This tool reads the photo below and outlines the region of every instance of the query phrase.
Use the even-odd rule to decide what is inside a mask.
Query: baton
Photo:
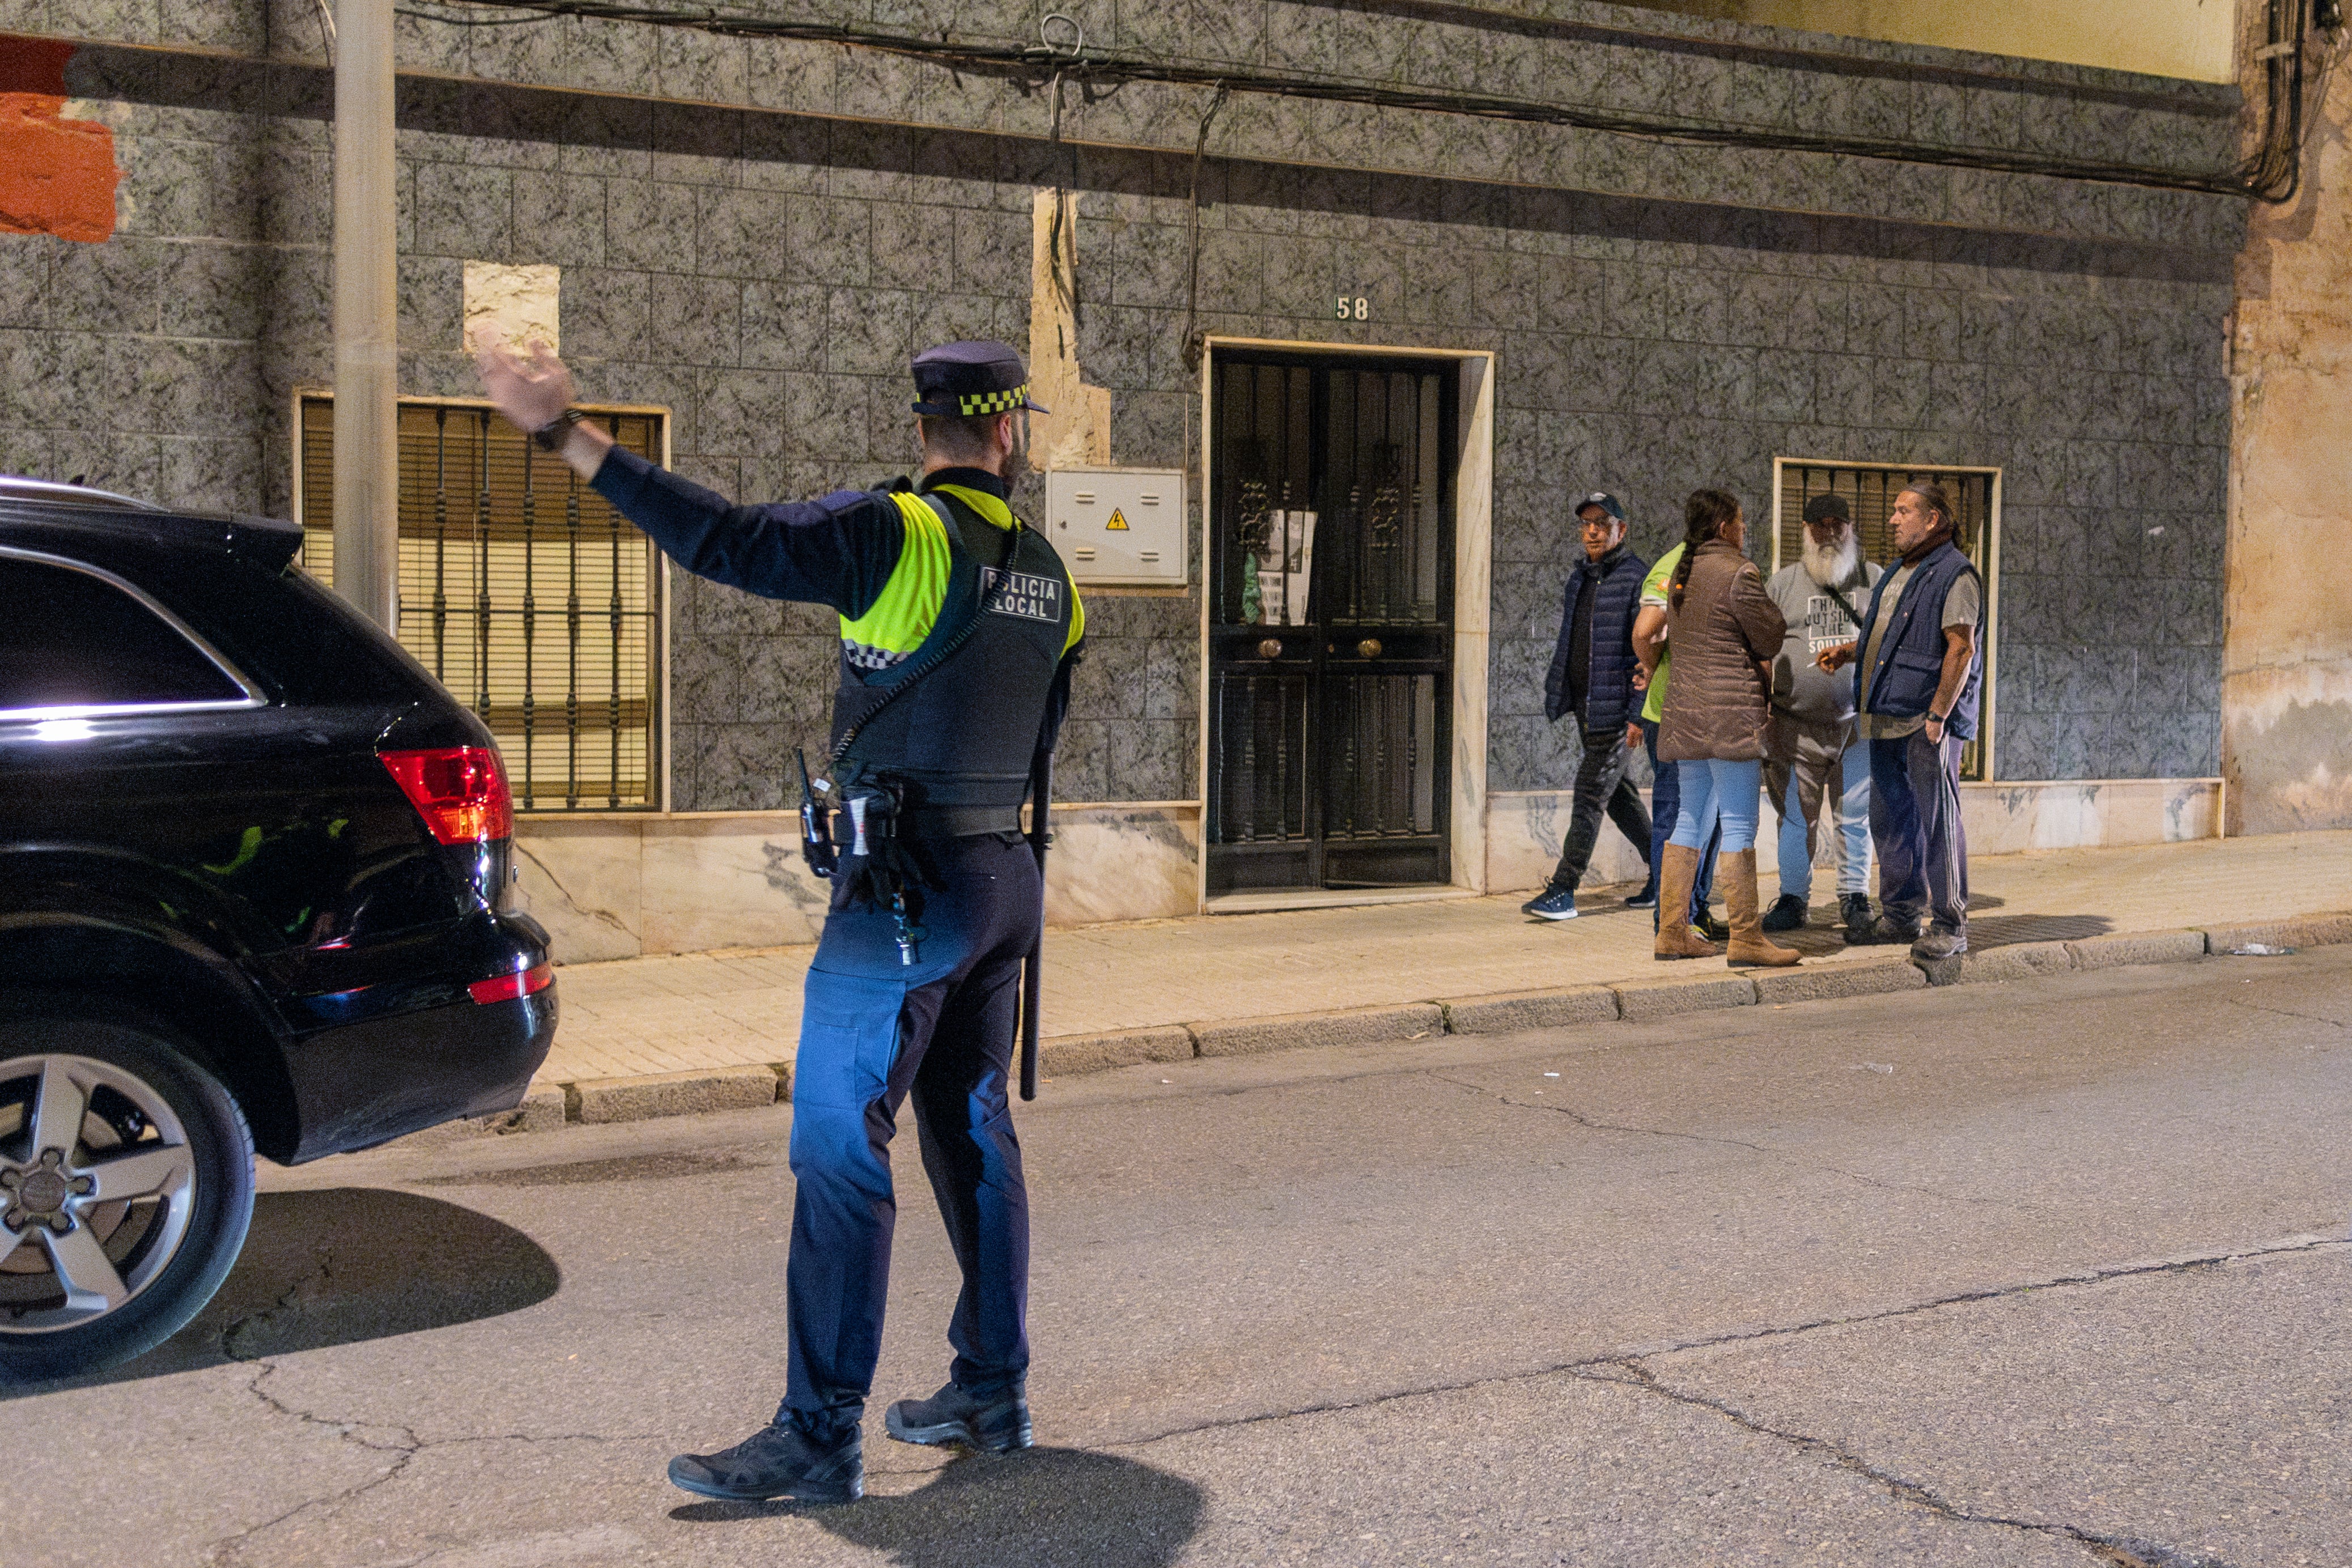
[[[1038,937],[1024,960],[1019,1092],[1023,1102],[1034,1101],[1037,1089],[1040,999],[1042,985],[1043,913],[1045,864],[1050,841],[1049,819],[1054,753],[1043,741],[1033,756],[1031,774],[1032,804],[1028,836],[1040,876],[1040,925]]]

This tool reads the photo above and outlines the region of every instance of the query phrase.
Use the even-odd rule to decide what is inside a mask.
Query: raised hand
[[[534,340],[520,355],[510,350],[503,342],[491,339],[476,361],[487,395],[500,414],[525,432],[539,430],[561,416],[576,400],[576,388],[570,371],[543,341]]]

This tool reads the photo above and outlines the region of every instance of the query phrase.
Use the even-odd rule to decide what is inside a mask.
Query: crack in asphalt
[[[1437,1383],[1378,1395],[1195,1423],[1134,1438],[1099,1443],[1098,1448],[1140,1449],[1188,1436],[1383,1406],[1418,1398],[1499,1387],[1565,1375],[1587,1381],[1613,1381],[1602,1375],[1610,1367],[1624,1371],[1643,1363],[1696,1351],[1803,1335],[1824,1329],[1879,1323],[2041,1291],[2095,1288],[2114,1281],[2200,1272],[2244,1260],[2352,1250],[2352,1240],[2309,1235],[2265,1246],[2098,1269],[1951,1294],[1864,1313],[1696,1337],[1636,1351],[1611,1353],[1503,1374]],[[2077,1532],[2074,1537],[2116,1568],[2228,1568],[2217,1559],[2187,1556],[2158,1545],[2120,1537],[2109,1539]],[[1879,1473],[1857,1458],[1851,1467],[1894,1488],[1914,1485]],[[1757,1431],[1816,1445],[1825,1453],[1840,1452],[1822,1440],[1777,1433],[1759,1426]],[[1652,1391],[1681,1397],[1661,1385]],[[1707,1405],[1702,1396],[1691,1396],[1687,1403]],[[1923,1498],[1934,1495],[1916,1487]]]
[[[1587,1130],[1619,1133],[1750,1151],[1793,1170],[1833,1176],[1875,1190],[1927,1196],[1943,1201],[1994,1207],[2009,1211],[2041,1212],[2042,1206],[2023,1202],[1975,1197],[1917,1185],[1892,1182],[1841,1167],[1807,1163],[1782,1150],[1740,1139],[1599,1121],[1566,1104],[1515,1099],[1509,1093],[1457,1079],[1438,1071],[1427,1075],[1478,1096],[1517,1109],[1541,1111],[1563,1115]]]
[[[2250,1001],[2238,998],[2223,998],[2233,1006],[2310,1022],[2323,1023],[2340,1030],[2352,1030],[2352,1025],[2342,1020]]]
[[[315,1270],[289,1287],[269,1307],[232,1318],[220,1332],[221,1353],[227,1361],[257,1367],[245,1389],[271,1414],[330,1431],[337,1439],[374,1453],[393,1456],[390,1465],[378,1475],[348,1487],[304,1500],[277,1515],[215,1540],[206,1548],[206,1562],[226,1564],[244,1543],[313,1509],[341,1505],[397,1479],[421,1454],[442,1448],[487,1443],[623,1442],[657,1440],[657,1435],[634,1435],[501,1433],[425,1439],[405,1424],[324,1416],[286,1403],[264,1386],[280,1369],[276,1362],[256,1354],[239,1353],[240,1333],[295,1306],[297,1297],[315,1281],[332,1279],[331,1252],[320,1250]],[[390,1440],[371,1440],[377,1434],[387,1435]]]
[[[1797,1452],[1820,1458],[1885,1488],[1895,1500],[1951,1521],[2002,1528],[2049,1537],[2082,1546],[2113,1568],[2228,1568],[2220,1558],[2188,1555],[2161,1545],[2133,1538],[2105,1535],[2064,1521],[2042,1521],[1973,1511],[1917,1481],[1895,1474],[1825,1438],[1777,1427],[1726,1401],[1668,1385],[1643,1364],[1645,1356],[1617,1359],[1578,1369],[1572,1375],[1581,1379],[1628,1387],[1718,1415],[1745,1431],[1780,1442]]]

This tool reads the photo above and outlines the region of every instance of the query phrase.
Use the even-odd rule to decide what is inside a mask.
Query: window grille
[[[1817,496],[1832,492],[1845,498],[1867,559],[1891,570],[1898,559],[1890,517],[1894,504],[1906,486],[1926,481],[1941,485],[1956,507],[1957,542],[1981,573],[1986,599],[1983,692],[1979,736],[1962,747],[1961,778],[1977,782],[1988,779],[1993,726],[1998,550],[1999,470],[1987,468],[1877,465],[1780,459],[1776,461],[1777,522],[1773,553],[1774,570],[1801,558],[1804,544],[1802,516],[1806,505]],[[1867,612],[1866,601],[1854,607]]]
[[[490,727],[502,751],[519,809],[532,810],[650,810],[660,806],[657,739],[658,559],[649,541],[563,464],[485,405],[403,399],[399,411],[399,642]],[[333,403],[331,396],[299,398],[298,472],[303,570],[331,583],[333,543]],[[622,446],[658,462],[663,456],[663,414],[646,411],[588,411]]]

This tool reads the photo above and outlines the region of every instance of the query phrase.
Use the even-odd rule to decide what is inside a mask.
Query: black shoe
[[[1657,906],[1659,892],[1656,881],[1653,878],[1641,889],[1625,900],[1625,907],[1636,909],[1651,909]]]
[[[1849,945],[1894,945],[1909,946],[1920,936],[1920,926],[1915,922],[1901,922],[1883,915],[1858,936],[1850,929],[1845,938]]]
[[[1791,894],[1782,894],[1762,917],[1760,923],[1761,929],[1767,932],[1780,932],[1801,930],[1806,925],[1808,910],[1805,900]]]
[[[1847,942],[1858,944],[1866,940],[1866,935],[1875,922],[1868,895],[1864,893],[1851,893],[1842,895],[1840,903],[1841,919],[1845,927]]]
[[[1730,929],[1724,921],[1717,917],[1712,909],[1703,909],[1692,922],[1694,928],[1699,930],[1709,942],[1722,944],[1727,940]]]
[[[854,1428],[841,1443],[819,1446],[790,1421],[770,1425],[732,1448],[709,1455],[680,1454],[670,1462],[667,1474],[673,1485],[699,1495],[726,1500],[756,1501],[783,1499],[812,1505],[847,1503],[863,1496],[862,1440]]]
[[[957,1445],[1000,1454],[1031,1447],[1033,1439],[1031,1414],[1023,1391],[1017,1388],[987,1396],[971,1395],[951,1382],[928,1399],[894,1401],[886,1413],[886,1430],[893,1439],[918,1445]]]

